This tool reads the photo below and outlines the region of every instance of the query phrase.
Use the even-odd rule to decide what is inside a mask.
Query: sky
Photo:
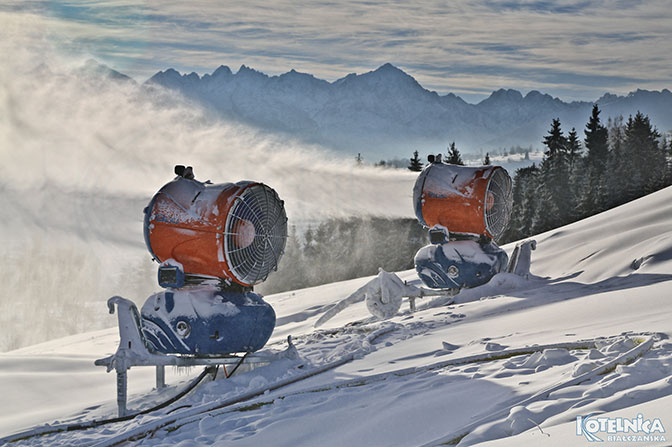
[[[569,0],[501,0],[405,1],[383,0],[306,1],[278,0],[270,1],[164,0],[3,0],[0,11],[0,37],[16,45],[48,45],[61,52],[78,57],[92,57],[142,82],[158,71],[171,67],[183,72],[209,73],[224,64],[236,71],[243,63],[273,76],[295,69],[332,82],[350,73],[365,73],[389,61],[415,77],[424,87],[442,94],[455,93],[470,102],[477,102],[498,88],[514,88],[524,92],[535,89],[568,100],[594,100],[606,92],[625,94],[638,88],[656,90],[672,87],[672,11],[669,0]]]

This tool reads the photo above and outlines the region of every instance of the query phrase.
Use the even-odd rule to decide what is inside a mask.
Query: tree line
[[[647,116],[640,112],[626,121],[621,117],[608,121],[606,126],[600,121],[600,109],[595,104],[584,131],[583,145],[574,127],[565,136],[559,119],[554,119],[548,132],[543,141],[546,151],[541,164],[518,169],[514,176],[512,217],[507,231],[500,242],[504,243],[520,239],[571,223],[620,205],[656,191],[672,184],[671,147],[652,124]]]

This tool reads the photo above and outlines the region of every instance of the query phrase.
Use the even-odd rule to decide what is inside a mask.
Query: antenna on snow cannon
[[[234,370],[243,363],[267,363],[277,357],[297,358],[298,354],[289,339],[289,349],[282,354],[255,353],[266,344],[274,329],[276,318],[274,310],[252,287],[262,282],[276,269],[284,251],[287,235],[287,219],[283,202],[272,188],[259,182],[217,183],[196,181],[192,168],[179,165],[175,167],[176,177],[161,188],[153,197],[144,211],[144,236],[146,245],[154,260],[159,263],[158,282],[165,290],[150,296],[139,311],[132,301],[119,297],[109,298],[108,305],[111,314],[117,309],[121,341],[116,353],[94,363],[116,370],[119,416],[126,414],[126,371],[133,366],[157,366],[157,389],[165,385],[165,365],[187,366],[236,364]]]
[[[492,241],[504,232],[509,222],[512,205],[512,182],[506,170],[498,166],[471,167],[441,163],[440,159],[431,160],[429,164],[421,173],[416,181],[413,192],[413,199],[416,217],[423,226],[429,228],[431,244],[421,249],[415,256],[415,266],[422,282],[428,287],[436,289],[459,289],[465,287],[474,287],[488,282],[493,276],[506,268],[509,256]]]

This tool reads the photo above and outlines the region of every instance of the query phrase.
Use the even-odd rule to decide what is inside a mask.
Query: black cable
[[[162,409],[180,399],[183,397],[196,387],[205,377],[207,375],[211,373],[212,367],[209,366],[204,368],[201,374],[189,384],[186,388],[176,395],[169,399],[153,407],[131,414],[121,417],[87,422],[89,423],[76,424],[67,427],[66,431],[70,431],[91,428],[107,424],[131,420],[140,415],[147,414]]]
[[[169,399],[155,406],[135,413],[120,417],[85,422],[66,425],[56,426],[51,430],[41,432],[33,434],[27,433],[25,437],[21,438],[17,438],[8,442],[14,442],[31,438],[37,436],[41,436],[56,433],[83,430],[97,427],[103,425],[132,420],[138,416],[160,410],[182,398],[196,387],[207,375],[217,371],[218,365],[216,367],[210,366],[205,367],[202,373],[189,384],[186,388],[176,395]]]
[[[250,353],[248,352],[243,355],[243,356],[231,372],[232,373],[227,373],[226,370],[226,368],[224,368],[226,378],[230,378],[242,364],[246,358]]]

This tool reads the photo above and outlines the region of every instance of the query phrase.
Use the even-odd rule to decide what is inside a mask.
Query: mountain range
[[[228,66],[221,66],[212,73],[201,76],[195,73],[182,74],[173,69],[157,72],[144,85],[158,85],[177,91],[223,118],[247,123],[268,131],[284,133],[306,142],[319,144],[343,153],[353,154],[360,153],[369,161],[400,156],[407,157],[415,150],[425,153],[444,150],[452,140],[464,152],[502,148],[517,145],[539,147],[554,118],[560,118],[565,133],[575,126],[581,138],[593,104],[599,105],[603,122],[612,117],[633,115],[638,111],[647,114],[658,129],[663,132],[672,129],[672,93],[668,90],[656,91],[638,90],[624,96],[607,93],[597,100],[566,102],[535,90],[524,95],[516,90],[499,89],[478,104],[471,104],[454,94],[440,95],[424,88],[410,75],[389,63],[362,75],[350,74],[332,83],[294,70],[278,76],[270,76],[243,65],[235,74]]]

